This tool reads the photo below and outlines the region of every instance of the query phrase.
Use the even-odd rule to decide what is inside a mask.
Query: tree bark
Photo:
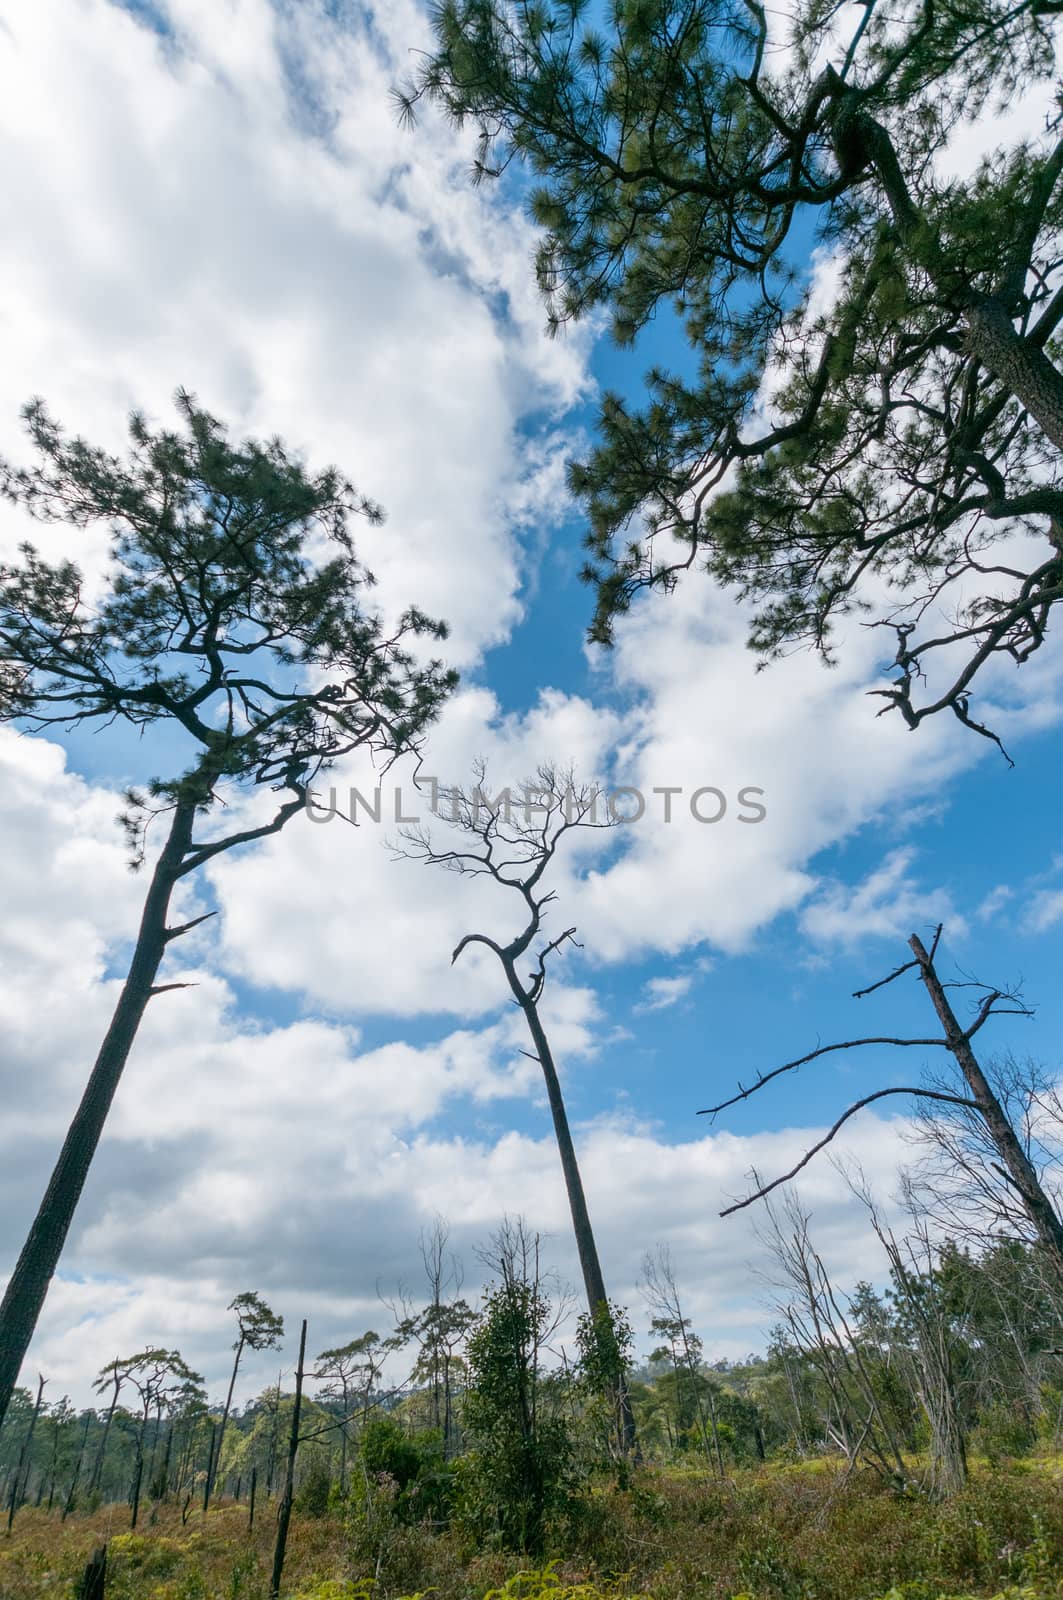
[[[213,1467],[208,1477],[204,1501],[204,1511],[206,1511],[217,1474],[228,1417],[230,1412],[238,1368],[245,1342],[242,1332],[238,1341],[225,1404],[221,1421]]]
[[[152,876],[131,965],[111,1022],[77,1112],[72,1121],[40,1207],[0,1306],[0,1424],[6,1410],[60,1256],[118,1085],[145,1010],[153,992],[154,981],[167,944],[166,920],[172,891],[191,841],[195,804],[184,799],[176,805],[168,838]]]
[[[977,298],[965,314],[968,330],[967,347],[999,381],[1013,393],[1051,442],[1063,450],[1063,376],[1041,348],[1021,336],[998,299],[988,296]]]
[[[43,1392],[46,1381],[43,1375],[39,1375],[38,1388],[34,1407],[27,1432],[23,1439],[12,1483],[7,1523],[8,1533],[11,1529],[15,1514],[23,1496],[25,1482],[30,1469],[30,1452],[38,1418],[42,1406]]]
[[[1040,1245],[1063,1281],[1063,1224],[1044,1189],[1007,1116],[977,1060],[968,1036],[956,1017],[929,955],[918,936],[913,935],[908,942],[919,965],[921,977],[943,1027],[948,1048],[960,1069],[1010,1180],[1035,1231]]]
[[[80,1478],[89,1429],[93,1420],[93,1415],[92,1411],[86,1411],[78,1454],[68,1493],[64,1504],[61,1521],[65,1521],[75,1507],[78,1484]]]
[[[209,1493],[214,1469],[216,1429],[212,1421],[210,1432],[207,1467],[205,1478],[203,1505],[203,1514],[207,1513],[209,1501]]]
[[[95,1550],[86,1567],[79,1581],[75,1592],[76,1600],[104,1600],[106,1584],[107,1548],[105,1544]]]
[[[299,1441],[299,1428],[304,1370],[307,1323],[305,1318],[302,1323],[293,1412],[289,1443],[284,1491],[278,1515],[278,1523],[271,1582],[269,1592],[270,1600],[277,1600],[280,1590],[293,1498],[295,1464]]]
[[[1063,376],[1037,342],[1021,336],[1000,297],[969,291],[959,297],[967,327],[966,347],[1020,402],[1056,448],[1063,449]],[[873,167],[900,237],[916,250],[917,259],[939,286],[946,301],[957,293],[948,273],[940,270],[938,246],[921,213],[913,202],[890,135],[878,121],[861,108],[859,94],[847,88],[839,96],[832,124],[836,142],[850,141],[856,167],[866,163]]]
[[[131,1498],[131,1516],[130,1525],[131,1529],[135,1529],[138,1521],[139,1509],[144,1465],[143,1442],[138,1444]]]
[[[512,991],[523,1012],[544,1077],[558,1146],[589,1309],[593,1317],[601,1306],[608,1308],[608,1298],[560,1084],[550,1046],[535,1003],[528,998],[512,965],[506,963],[506,974]],[[615,1397],[618,1409],[624,1453],[633,1453],[636,1448],[636,1431],[627,1383],[621,1374]]]

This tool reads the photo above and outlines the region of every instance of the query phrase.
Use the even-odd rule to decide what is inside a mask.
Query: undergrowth
[[[476,1549],[458,1530],[400,1521],[366,1523],[363,1511],[292,1518],[283,1600],[612,1600],[969,1600],[1063,1600],[1063,1480],[1057,1464],[979,1470],[961,1495],[946,1504],[887,1490],[870,1478],[819,1469],[748,1472],[723,1481],[645,1469],[626,1490],[603,1484],[549,1531],[550,1562],[531,1564],[499,1549]],[[248,1532],[246,1507],[223,1504],[182,1524],[177,1511],[163,1507],[135,1534],[121,1531],[127,1508],[114,1507],[63,1523],[41,1511],[24,1510],[10,1535],[0,1534],[0,1600],[28,1600],[36,1596],[73,1597],[75,1582],[95,1546],[109,1539],[108,1600],[267,1600],[275,1508],[261,1505],[253,1534]]]

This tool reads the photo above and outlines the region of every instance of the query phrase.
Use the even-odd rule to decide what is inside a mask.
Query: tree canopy
[[[884,630],[882,660],[893,659],[891,683],[875,691],[913,727],[943,708],[993,738],[969,705],[976,675],[995,656],[1023,662],[1040,647],[1063,586],[1063,389],[1057,332],[1063,312],[1059,115],[1035,138],[993,151],[968,178],[945,176],[936,157],[963,120],[1052,74],[1054,0],[877,0],[841,7],[797,0],[787,39],[760,0],[618,0],[593,10],[582,0],[444,0],[434,11],[436,49],[399,97],[408,114],[425,95],[480,130],[476,177],[496,176],[516,157],[534,172],[529,208],[543,231],[536,264],[552,327],[603,309],[623,345],[670,307],[697,356],[695,378],[652,367],[641,407],[608,393],[601,404],[597,445],[569,476],[589,515],[587,579],[598,589],[592,637],[605,642],[639,589],[671,586],[684,568],[701,563],[752,605],[751,645],[766,658],[809,643],[831,659],[837,620],[855,610]],[[808,269],[813,249],[821,253],[818,279]]]
[[[127,460],[64,434],[38,400],[23,411],[39,460],[29,469],[0,463],[0,491],[39,519],[84,527],[104,520],[113,530],[110,566],[103,592],[93,593],[74,562],[49,563],[28,543],[19,562],[0,567],[0,717],[37,732],[56,724],[125,722],[141,729],[167,721],[191,740],[193,752],[180,776],[155,779],[150,792],[165,808],[180,796],[206,808],[224,780],[290,791],[285,816],[299,807],[316,772],[360,745],[391,756],[409,748],[456,680],[436,661],[416,663],[408,644],[417,633],[445,638],[446,628],[411,607],[391,630],[363,602],[373,575],[358,562],[348,524],[353,513],[379,522],[382,513],[332,467],[312,474],[278,439],[231,444],[221,423],[181,390],[176,397],[184,432],[154,429],[136,412],[131,418]],[[185,865],[186,870],[217,848],[205,845]]]

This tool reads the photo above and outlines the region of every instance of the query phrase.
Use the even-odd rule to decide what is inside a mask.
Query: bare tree
[[[32,1443],[43,1401],[43,1391],[47,1381],[44,1376],[39,1374],[36,1398],[31,1414],[27,1431],[23,1438],[17,1463],[11,1484],[7,1523],[7,1528],[10,1533],[15,1515],[25,1496],[30,1468]]]
[[[611,827],[613,819],[597,815],[602,796],[596,786],[576,783],[572,772],[544,766],[521,789],[522,799],[516,802],[508,789],[493,800],[486,792],[486,770],[481,763],[476,770],[476,785],[470,793],[452,790],[449,821],[463,838],[453,849],[436,844],[429,830],[420,825],[402,831],[404,845],[395,853],[469,877],[488,878],[512,892],[521,909],[521,928],[506,945],[480,932],[465,934],[453,952],[452,963],[471,945],[482,945],[494,954],[503,970],[511,996],[523,1015],[534,1048],[527,1054],[541,1066],[554,1125],[589,1310],[593,1318],[609,1303],[555,1060],[542,1019],[541,1005],[550,957],[575,940],[575,927],[567,928],[551,940],[543,932],[544,915],[557,896],[543,882],[564,838],[576,829]],[[623,1377],[618,1395],[626,1450],[635,1448],[635,1424]],[[526,957],[533,965],[525,977],[517,967]]]
[[[918,1105],[911,1139],[921,1154],[907,1178],[920,1207],[941,1226],[988,1245],[1003,1237],[1018,1237],[1032,1243],[1038,1236],[1018,1190],[1001,1164],[997,1145],[983,1118],[965,1107],[927,1100]],[[1055,1082],[1040,1062],[1006,1052],[987,1061],[985,1075],[1056,1213],[1061,1214],[1061,1178],[1063,1174],[1063,1099]],[[958,1074],[954,1065],[928,1079],[930,1087],[956,1093]]]
[[[969,1146],[994,1153],[991,1165],[1009,1192],[1011,1207],[1022,1215],[1027,1232],[1036,1242],[1053,1271],[1063,1280],[1063,1221],[1041,1178],[1027,1142],[1016,1131],[1007,1109],[975,1055],[972,1040],[993,1016],[1004,1015],[1033,1016],[1017,990],[997,988],[970,980],[943,982],[934,963],[942,931],[938,925],[929,952],[915,933],[908,942],[914,957],[868,988],[854,992],[859,999],[914,971],[925,988],[943,1030],[940,1036],[913,1038],[882,1036],[860,1038],[821,1046],[758,1077],[729,1098],[699,1113],[715,1118],[724,1109],[746,1099],[782,1075],[830,1053],[870,1046],[937,1048],[950,1054],[963,1085],[943,1089],[928,1081],[916,1086],[892,1086],[875,1090],[852,1103],[818,1142],[787,1172],[755,1188],[752,1193],[723,1210],[725,1216],[749,1206],[791,1179],[836,1138],[842,1127],[861,1109],[886,1097],[899,1095],[961,1112],[966,1120]],[[973,1018],[966,1026],[960,1022],[949,998],[949,990],[970,990],[975,997]]]
[[[844,1454],[851,1469],[861,1459],[891,1481],[903,1486],[909,1477],[903,1455],[903,1441],[886,1405],[857,1328],[852,1303],[838,1293],[810,1235],[810,1218],[792,1192],[785,1199],[781,1216],[771,1203],[767,1207],[767,1224],[761,1235],[776,1265],[775,1286],[782,1291],[778,1306],[790,1338],[815,1371],[821,1392],[822,1424],[825,1437]]]
[[[883,1219],[864,1177],[851,1177],[850,1187],[866,1207],[889,1264],[895,1306],[910,1337],[912,1387],[926,1416],[930,1432],[929,1491],[946,1497],[960,1491],[968,1479],[966,1430],[959,1400],[955,1357],[957,1330],[937,1275],[938,1251],[930,1235],[927,1217],[921,1211],[910,1188],[905,1186],[909,1228],[900,1241]]]
[[[705,1379],[701,1369],[703,1349],[700,1338],[692,1331],[690,1321],[684,1315],[670,1250],[666,1245],[658,1245],[657,1250],[644,1256],[640,1287],[652,1315],[651,1332],[665,1339],[679,1390],[678,1398],[681,1402],[684,1390],[692,1402],[704,1453],[721,1478],[724,1473],[715,1396],[711,1382]]]

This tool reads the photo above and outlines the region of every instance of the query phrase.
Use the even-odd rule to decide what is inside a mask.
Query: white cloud
[[[356,1027],[311,1017],[275,1025],[237,1011],[229,987],[212,970],[213,936],[203,930],[175,949],[165,976],[193,980],[197,986],[154,1000],[134,1048],[29,1359],[48,1373],[55,1389],[86,1400],[90,1375],[118,1352],[165,1337],[219,1388],[230,1353],[225,1305],[241,1288],[257,1287],[294,1325],[307,1314],[320,1347],[382,1321],[375,1287],[417,1278],[417,1233],[439,1211],[450,1218],[476,1294],[474,1250],[508,1209],[551,1235],[548,1254],[570,1281],[578,1282],[565,1195],[539,1074],[512,1008],[473,1028],[442,1028],[416,1046],[400,1037],[367,1048]],[[0,1252],[10,1261],[21,1243],[115,993],[108,963],[119,962],[140,893],[110,832],[115,797],[67,773],[54,746],[6,733],[0,736],[0,761],[18,832],[0,859],[0,888],[9,911],[6,1006],[5,1104],[19,1107],[0,1134]],[[713,1354],[740,1354],[757,1341],[762,1320],[749,1219],[721,1223],[715,1212],[743,1188],[747,1172],[788,1167],[813,1136],[807,1129],[742,1138],[723,1133],[672,1143],[650,1128],[605,1116],[575,1127],[584,1176],[612,1292],[638,1310],[636,1284],[642,1252],[663,1238],[673,1245],[690,1308]],[[545,1020],[572,1088],[604,1042],[609,1025],[592,990],[557,981],[546,992]],[[866,1270],[866,1228],[829,1165],[811,1170],[805,1186],[828,1256],[844,1280]],[[900,1123],[869,1119],[853,1131],[854,1150],[887,1189],[899,1147]],[[251,1394],[275,1373],[271,1357],[247,1366],[241,1393]],[[517,1100],[529,1102],[541,1133],[509,1132]],[[30,914],[41,886],[48,941]],[[29,839],[47,874],[28,872]]]
[[[962,934],[965,924],[954,910],[950,892],[944,887],[922,888],[910,870],[918,854],[913,847],[892,850],[875,870],[857,884],[833,881],[823,885],[801,913],[801,929],[818,944],[854,944],[866,938],[902,938],[924,924],[948,923],[951,935]]]
[[[671,977],[660,977],[649,979],[643,988],[644,999],[634,1008],[637,1012],[646,1013],[670,1008],[688,995],[693,983],[693,976],[688,974]]]
[[[398,1138],[358,1118],[353,1095],[346,1115],[328,1096],[316,1119],[310,1087],[287,1130],[277,1118],[215,1117],[201,1129],[197,1160],[127,1130],[109,1146],[113,1203],[92,1209],[48,1304],[32,1356],[60,1388],[84,1395],[86,1377],[116,1352],[167,1335],[219,1390],[229,1357],[225,1304],[238,1289],[255,1285],[294,1328],[308,1314],[317,1348],[389,1322],[377,1292],[393,1293],[400,1281],[419,1294],[418,1234],[439,1213],[446,1217],[468,1274],[464,1291],[475,1301],[483,1273],[473,1254],[505,1213],[522,1213],[547,1236],[546,1258],[572,1286],[580,1276],[556,1149],[550,1134],[444,1137],[426,1130]],[[576,1130],[581,1164],[610,1294],[629,1306],[643,1345],[648,1321],[637,1288],[643,1254],[661,1240],[673,1249],[687,1310],[705,1336],[709,1357],[740,1356],[761,1343],[772,1317],[763,1282],[770,1264],[757,1236],[754,1210],[721,1220],[718,1210],[747,1191],[749,1171],[775,1172],[792,1165],[820,1130],[802,1128],[744,1138],[720,1133],[677,1143],[607,1119]],[[866,1220],[831,1163],[821,1162],[802,1175],[801,1198],[813,1212],[816,1241],[842,1289],[875,1272],[876,1256]],[[902,1123],[869,1116],[852,1133],[845,1147],[888,1201],[896,1161],[903,1155]],[[241,1393],[252,1395],[276,1371],[276,1357],[247,1363]],[[145,1182],[144,1150],[150,1149],[151,1179]]]
[[[942,722],[920,729],[917,742],[898,720],[877,719],[866,691],[875,681],[876,645],[858,625],[848,629],[837,668],[828,671],[812,655],[798,655],[761,673],[744,645],[745,619],[728,598],[694,575],[671,596],[654,596],[621,622],[613,665],[617,680],[635,701],[624,773],[648,795],[655,786],[681,786],[670,823],[645,820],[627,829],[628,848],[618,860],[590,878],[575,910],[589,947],[612,959],[655,947],[675,952],[703,940],[724,951],[742,950],[773,917],[799,907],[818,887],[810,865],[816,852],[892,815],[895,806],[940,789],[947,778],[981,758],[982,752],[959,727]],[[718,823],[695,821],[690,799],[703,786],[715,786],[729,802]],[[741,791],[758,788],[766,815],[761,821],[742,821]],[[710,795],[700,802],[702,816],[716,815],[721,804]]]
[[[316,461],[335,460],[390,511],[386,528],[359,538],[388,607],[415,600],[454,623],[454,659],[469,667],[520,618],[548,524],[564,510],[565,408],[587,389],[588,333],[547,341],[529,262],[532,232],[499,195],[467,186],[468,141],[429,114],[415,135],[399,131],[385,92],[428,27],[421,10],[402,0],[342,27],[322,4],[272,8],[263,0],[172,0],[166,36],[107,0],[22,7],[0,33],[0,145],[16,229],[0,247],[0,449],[21,455],[16,406],[38,391],[66,423],[117,448],[130,405],[168,419],[170,390],[183,381],[240,431],[277,432]],[[230,1344],[223,1306],[241,1288],[257,1286],[323,1343],[378,1320],[374,1282],[415,1274],[417,1229],[440,1209],[467,1253],[508,1208],[553,1231],[556,1259],[575,1281],[566,1204],[536,1068],[486,952],[449,960],[463,932],[511,930],[515,914],[491,888],[387,857],[380,828],[298,822],[262,849],[218,860],[209,876],[224,915],[173,953],[199,987],[155,1002],[129,1069],[32,1356],[80,1395],[92,1367],[163,1334],[218,1383]],[[481,755],[499,782],[517,781],[546,759],[642,787],[650,814],[622,834],[575,840],[558,873],[558,916],[577,923],[590,955],[620,961],[651,950],[743,949],[771,919],[806,902],[805,929],[826,940],[896,931],[927,899],[902,852],[855,889],[816,880],[815,852],[930,796],[984,753],[968,733],[940,722],[914,738],[865,699],[878,667],[874,639],[852,627],[834,673],[809,656],[757,675],[733,600],[699,577],[625,618],[600,677],[610,708],[548,686],[525,713],[506,713],[490,689],[467,684],[432,733],[427,762],[443,781],[466,782]],[[53,744],[0,734],[7,834],[0,864],[4,1105],[0,1191],[4,1261],[17,1250],[108,1015],[143,886],[127,874],[114,818],[118,796],[72,775]],[[749,1217],[721,1224],[715,1214],[748,1172],[791,1165],[813,1130],[670,1142],[654,1130],[600,1118],[578,1130],[585,1177],[613,1292],[633,1303],[641,1249],[667,1239],[710,1353],[743,1353],[758,1322]],[[574,1089],[616,1026],[564,959],[547,994],[549,1030]],[[830,1167],[819,1166],[802,1185],[842,1281],[867,1272],[868,1231]],[[1046,652],[1023,669],[1020,725],[1040,727],[1056,716],[1058,657]],[[900,1123],[868,1116],[852,1132],[853,1148],[886,1187],[900,1149]],[[233,1005],[234,981],[285,990],[319,1013],[268,1023]],[[356,1022],[419,1015],[435,1019],[369,1047]],[[718,786],[729,805],[718,825],[695,821],[688,801],[703,786]],[[675,1004],[693,983],[687,972],[648,984],[649,1009]],[[517,1099],[542,1112],[543,1137],[508,1132]],[[738,790],[763,789],[766,819],[741,823]],[[98,566],[103,537],[77,538],[77,557]],[[33,529],[50,552],[72,544],[64,530]],[[24,519],[3,508],[0,538],[22,537]],[[672,822],[663,822],[660,787],[680,787]],[[357,766],[335,780],[373,787]],[[248,1391],[269,1373],[248,1368]]]
[[[1037,933],[1045,932],[1063,919],[1063,890],[1041,890],[1034,895],[1024,920],[1025,926]]]
[[[996,886],[985,896],[976,909],[975,914],[976,919],[981,922],[990,922],[998,919],[1001,913],[1014,897],[1015,891],[1007,885],[1000,884]]]
[[[63,421],[106,443],[118,443],[125,412],[134,404],[165,418],[174,385],[184,383],[239,430],[279,433],[319,462],[333,458],[390,513],[383,531],[363,530],[359,542],[389,607],[416,602],[453,623],[452,659],[467,664],[517,620],[520,554],[511,536],[512,523],[552,515],[559,503],[555,442],[532,443],[528,466],[515,428],[535,408],[558,413],[586,388],[586,335],[550,342],[528,266],[533,236],[518,214],[467,184],[471,143],[429,112],[415,135],[399,128],[387,90],[428,35],[424,14],[405,3],[343,26],[320,4],[275,9],[263,0],[174,0],[163,9],[168,36],[108,0],[66,0],[57,6],[21,8],[0,36],[0,148],[20,229],[0,251],[0,304],[19,310],[4,326],[5,362],[0,381],[0,446],[18,455],[17,405],[41,392]]]

